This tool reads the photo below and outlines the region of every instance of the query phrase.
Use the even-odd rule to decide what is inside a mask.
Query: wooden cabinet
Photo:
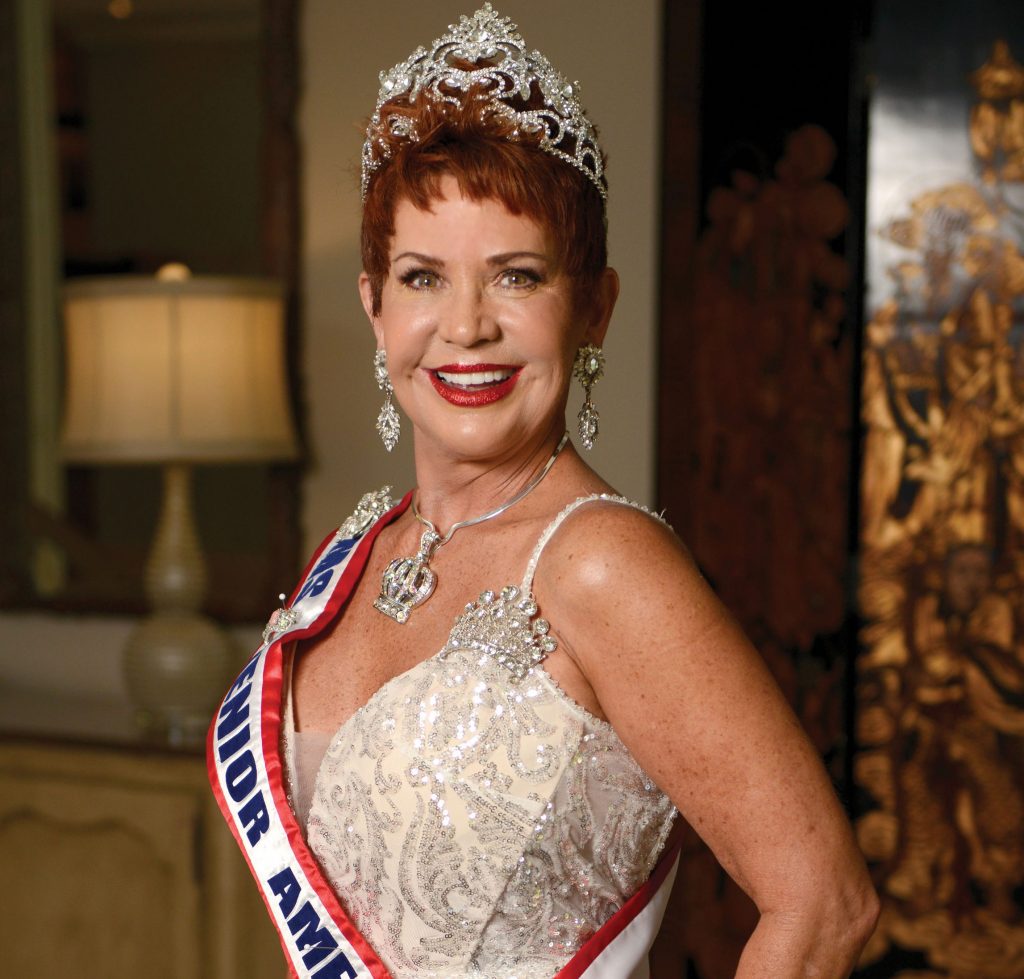
[[[0,891],[4,896],[0,925],[3,973],[21,979],[44,979],[73,974],[80,979],[114,979],[135,976],[160,979],[281,979],[287,973],[278,941],[240,853],[213,802],[201,757],[142,749],[81,747],[37,742],[0,741]]]

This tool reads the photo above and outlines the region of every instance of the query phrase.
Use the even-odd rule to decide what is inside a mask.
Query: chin
[[[523,447],[534,445],[546,435],[552,425],[539,421],[535,424],[502,420],[487,412],[473,411],[469,417],[454,418],[435,423],[419,437],[420,444],[433,446],[437,450],[453,458],[463,460],[480,460],[505,456]]]

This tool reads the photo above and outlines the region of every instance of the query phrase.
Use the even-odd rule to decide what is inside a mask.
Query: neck
[[[557,447],[565,429],[560,418],[559,423],[549,431],[501,457],[485,459],[439,460],[437,455],[417,446],[416,457],[417,479],[417,502],[420,513],[432,521],[442,534],[457,522],[477,517],[509,501],[538,478]]]

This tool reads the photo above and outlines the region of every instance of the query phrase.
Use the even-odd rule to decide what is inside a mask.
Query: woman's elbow
[[[828,882],[829,898],[823,904],[824,913],[840,924],[839,931],[848,937],[850,945],[858,951],[869,940],[877,925],[881,910],[880,900],[871,880],[864,858],[844,820],[839,822],[840,830],[831,851],[819,866],[819,881]]]
[[[866,943],[876,928],[881,910],[880,900],[866,873],[855,884],[846,900],[849,917],[851,937],[860,946]]]
[[[880,901],[865,868],[861,866],[854,871],[835,875],[819,892],[816,912],[819,919],[819,926],[831,933],[833,941],[855,959],[874,931],[880,915]]]
[[[856,956],[875,930],[880,913],[880,901],[859,852],[848,848],[841,859],[821,865],[817,873],[809,874],[804,880],[799,899],[805,911],[815,923],[815,928],[830,935],[831,939],[850,954]]]

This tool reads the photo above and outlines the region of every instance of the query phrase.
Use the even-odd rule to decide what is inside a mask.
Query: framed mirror
[[[0,16],[0,99],[0,342],[5,353],[0,360],[0,522],[6,544],[0,567],[0,607],[135,614],[143,609],[142,573],[161,498],[158,467],[68,466],[58,456],[63,352],[59,294],[64,281],[81,275],[155,272],[164,262],[184,262],[195,274],[265,276],[283,282],[287,311],[287,355],[294,408],[297,404],[298,156],[294,117],[298,90],[296,0],[15,0]],[[299,467],[291,465],[203,467],[196,472],[195,507],[209,573],[208,612],[223,622],[260,621],[297,564]]]

